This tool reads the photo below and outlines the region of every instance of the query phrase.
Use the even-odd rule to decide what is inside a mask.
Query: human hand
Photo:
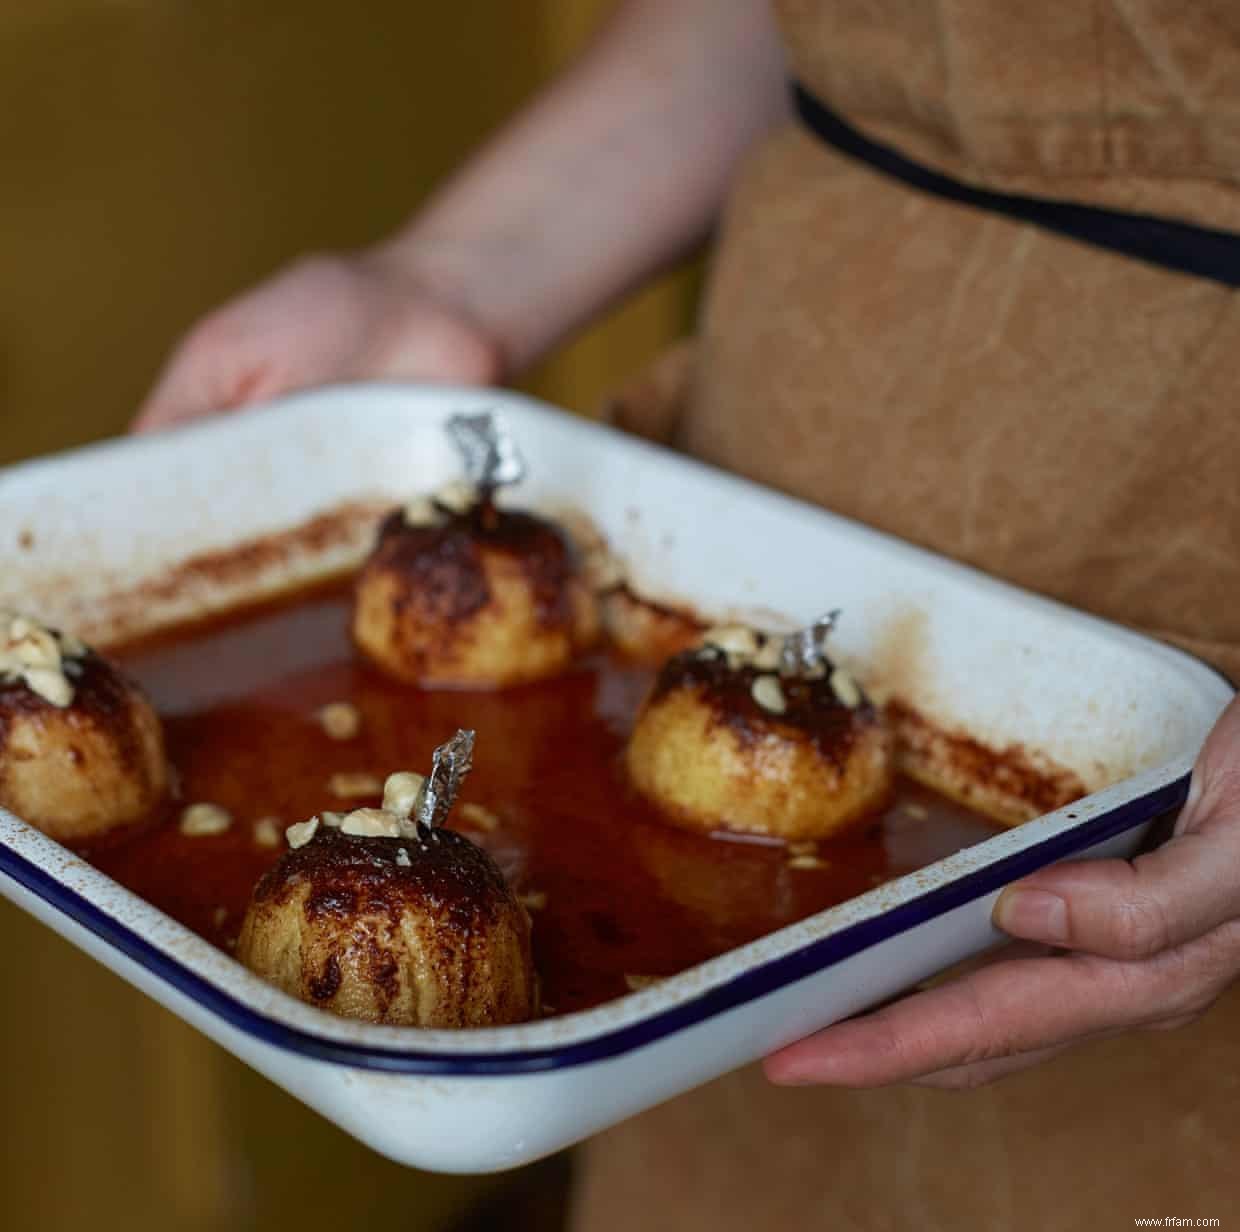
[[[980,1086],[1037,1063],[1076,1044],[1133,1029],[1167,1029],[1186,1024],[1200,1016],[1240,974],[1240,702],[1230,704],[1210,736],[1195,766],[1189,797],[1168,843],[1133,860],[1099,860],[1060,864],[1041,871],[1004,890],[994,909],[994,923],[1011,936],[1041,943],[1038,957],[1012,957],[1012,949],[968,974],[855,1019],[836,1024],[767,1058],[766,1074],[775,1084],[867,1087],[906,1082],[953,1089]]]
[[[308,257],[205,316],[178,344],[132,426],[139,432],[156,430],[307,387],[362,379],[401,379],[477,384],[494,383],[502,376],[501,347],[446,297],[379,255]]]

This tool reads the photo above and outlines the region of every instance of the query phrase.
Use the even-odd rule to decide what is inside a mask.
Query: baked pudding
[[[598,602],[578,552],[565,530],[543,517],[497,505],[497,490],[522,479],[525,466],[511,440],[489,415],[458,415],[447,424],[466,462],[467,477],[410,503],[383,521],[376,546],[357,578],[352,626],[355,643],[380,668],[398,679],[429,687],[502,688],[557,675],[598,637]]]
[[[288,993],[344,1016],[385,1024],[451,1028],[505,1024],[527,1020],[537,1012],[537,991],[531,955],[529,917],[489,854],[464,836],[442,826],[472,762],[473,732],[460,732],[436,751],[430,777],[401,772],[386,779],[382,808],[362,808],[347,814],[324,813],[287,829],[289,849],[256,885],[238,940],[237,957],[253,971]]]
[[[787,840],[814,840],[832,836],[880,806],[892,787],[893,741],[883,716],[849,674],[828,659],[823,644],[834,623],[834,614],[791,636],[768,635],[743,625],[720,626],[704,633],[700,645],[667,661],[637,719],[625,753],[630,782],[672,823],[698,832],[735,831]]]
[[[169,786],[161,722],[142,692],[105,659],[76,638],[14,611],[0,608],[0,804],[59,841],[84,840],[143,818],[157,806]]]

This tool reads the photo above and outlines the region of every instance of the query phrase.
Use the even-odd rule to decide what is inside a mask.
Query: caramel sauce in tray
[[[101,870],[217,945],[233,947],[254,883],[284,852],[283,827],[323,811],[379,803],[377,797],[346,800],[331,796],[329,781],[338,771],[384,776],[399,769],[427,770],[433,748],[462,726],[477,729],[476,762],[461,801],[483,806],[497,819],[492,829],[473,827],[456,807],[448,823],[487,848],[532,909],[535,956],[549,1013],[584,1009],[625,993],[635,977],[668,976],[993,835],[992,823],[904,779],[883,811],[845,836],[818,845],[819,867],[792,867],[788,849],[771,843],[702,837],[673,829],[627,788],[620,763],[625,738],[654,673],[602,652],[560,679],[499,693],[425,692],[391,681],[361,660],[348,638],[349,586],[339,582],[117,648],[110,654],[145,688],[164,720],[169,754],[179,776],[180,798],[147,823],[82,850]],[[217,836],[188,837],[176,825],[182,806],[199,800],[223,806],[234,816],[231,829]],[[315,716],[320,706],[349,700],[361,711],[361,731],[351,740],[332,740]],[[266,816],[280,819],[280,845],[266,848],[255,837],[255,823]]]

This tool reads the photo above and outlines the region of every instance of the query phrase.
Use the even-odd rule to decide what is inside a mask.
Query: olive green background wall
[[[322,0],[0,0],[0,462],[123,429],[176,335],[202,312],[300,252],[363,243],[394,226],[430,188],[572,51],[606,5],[602,0],[459,0],[451,5],[390,0],[343,4]],[[556,401],[585,408],[684,321],[687,283],[660,287],[533,375],[526,385]]]
[[[331,3],[327,0],[0,0],[0,463],[122,431],[173,340],[199,313],[302,251],[366,242],[397,223],[447,170],[569,55],[606,5],[598,0]],[[370,1154],[5,904],[0,914],[0,1223],[7,1232],[127,1229],[348,1229],[374,1223],[410,1230],[439,1228],[498,1182],[420,1176]],[[682,275],[645,295],[530,376],[528,387],[565,405],[589,409],[610,385],[685,326],[690,282]]]

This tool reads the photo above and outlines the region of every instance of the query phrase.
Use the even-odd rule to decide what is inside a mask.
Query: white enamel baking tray
[[[448,479],[457,467],[439,424],[448,412],[486,407],[503,411],[530,460],[530,479],[513,499],[538,509],[584,509],[626,561],[638,589],[653,597],[684,599],[711,615],[760,610],[804,622],[831,606],[847,612],[833,646],[865,679],[899,694],[932,719],[1001,747],[1018,742],[1077,772],[1094,795],[638,993],[589,1011],[514,1027],[458,1032],[389,1028],[341,1020],[271,989],[230,958],[11,815],[0,810],[0,892],[309,1105],[391,1159],[442,1171],[500,1170],[544,1155],[870,1005],[999,940],[988,915],[1002,885],[1056,859],[1133,853],[1156,818],[1182,803],[1194,754],[1232,691],[1213,671],[1177,651],[1018,590],[824,512],[512,394],[453,389],[367,386],[325,390],[157,438],[124,440],[0,472],[0,598],[102,641],[342,566],[365,551],[372,520],[363,514],[240,569],[178,568],[187,559],[301,525],[327,510],[394,501]]]

